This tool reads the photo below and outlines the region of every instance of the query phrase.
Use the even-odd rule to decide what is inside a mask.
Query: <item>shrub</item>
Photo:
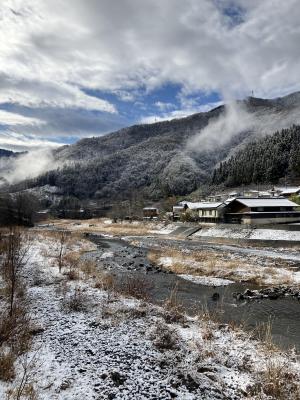
[[[177,333],[175,329],[170,327],[166,324],[162,322],[158,322],[156,325],[155,329],[152,334],[152,337],[154,345],[160,350],[178,350],[179,348],[179,338]]]
[[[14,363],[16,359],[15,355],[14,355],[11,351],[7,353],[1,352],[0,355],[0,380],[6,381],[10,381],[14,379],[15,377]]]
[[[133,276],[127,276],[124,281],[118,282],[116,286],[116,290],[121,294],[125,296],[128,296],[133,297],[139,299],[145,300],[149,299],[152,286],[148,280],[147,281],[145,277]]]
[[[90,278],[91,277],[95,277],[97,274],[97,264],[93,261],[89,260],[85,260],[80,262],[80,268],[86,279]]]
[[[0,315],[0,346],[7,345],[11,348],[16,355],[20,355],[27,351],[30,347],[31,342],[30,325],[30,319],[28,315],[24,306],[20,305],[18,307],[14,307],[12,317],[9,312],[5,312]]]
[[[96,288],[108,291],[114,291],[116,285],[115,278],[111,273],[97,273],[95,285],[94,284],[95,288]]]
[[[69,311],[82,312],[87,310],[88,306],[88,301],[86,296],[82,291],[82,289],[78,288],[74,288],[74,291],[65,298],[63,302],[64,307]]]
[[[258,381],[251,390],[251,395],[265,395],[272,399],[284,400],[288,399],[291,400],[300,400],[300,387],[299,382],[297,378],[297,374],[290,369],[288,364],[285,364],[277,360],[271,359],[267,361],[266,367],[264,371],[260,373]]]
[[[178,294],[178,285],[176,282],[176,285],[171,289],[169,297],[166,300],[164,304],[164,309],[165,311],[163,315],[164,318],[167,323],[182,322],[186,321],[183,312],[183,308],[180,302],[179,302],[177,294]]]

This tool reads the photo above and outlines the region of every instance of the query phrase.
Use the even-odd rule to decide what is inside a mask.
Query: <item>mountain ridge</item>
[[[229,158],[254,138],[272,134],[276,131],[300,123],[300,92],[273,99],[263,99],[251,97],[224,105],[219,106],[207,112],[197,113],[184,118],[150,124],[134,125],[103,136],[83,139],[72,145],[61,147],[54,151],[54,159],[61,166],[25,183],[22,187],[37,187],[45,185],[58,186],[66,196],[74,196],[80,199],[95,199],[108,202],[128,199],[135,192],[141,197],[152,201],[175,195],[180,196],[188,194],[199,188],[202,184],[209,183],[212,173],[219,163]],[[16,185],[13,190],[19,189],[22,185]]]

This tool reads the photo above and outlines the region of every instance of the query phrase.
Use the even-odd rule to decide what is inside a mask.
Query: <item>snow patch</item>
[[[234,283],[233,281],[226,279],[213,277],[207,276],[197,276],[185,274],[180,274],[179,277],[186,280],[190,281],[194,283],[203,285],[208,286],[226,286]]]
[[[215,226],[217,227],[205,228],[197,232],[192,236],[197,237],[213,237],[226,238],[239,239],[262,240],[275,240],[296,241],[300,241],[300,231],[290,231],[278,229],[268,229],[246,228],[233,228],[219,227]]]

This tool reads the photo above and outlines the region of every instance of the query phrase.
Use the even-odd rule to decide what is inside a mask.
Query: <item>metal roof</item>
[[[283,198],[236,198],[238,199],[234,199],[247,207],[295,207],[299,207],[299,205],[287,199]]]

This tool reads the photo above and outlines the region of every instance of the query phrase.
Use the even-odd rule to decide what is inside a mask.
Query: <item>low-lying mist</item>
[[[210,120],[209,124],[187,142],[187,150],[195,152],[205,152],[215,150],[221,148],[227,144],[235,137],[244,132],[249,132],[249,137],[261,137],[291,126],[294,124],[300,124],[300,106],[296,106],[292,108],[270,107],[261,106],[257,107],[255,111],[251,112],[251,108],[247,107],[246,103],[238,102],[232,102],[225,106],[225,111],[218,117]]]
[[[57,162],[55,162],[52,151],[51,149],[41,149],[39,150],[29,151],[29,152],[18,156],[9,158],[3,157],[0,161],[0,176],[4,178],[9,184],[14,184],[24,180],[34,178],[47,171],[58,167]]]

